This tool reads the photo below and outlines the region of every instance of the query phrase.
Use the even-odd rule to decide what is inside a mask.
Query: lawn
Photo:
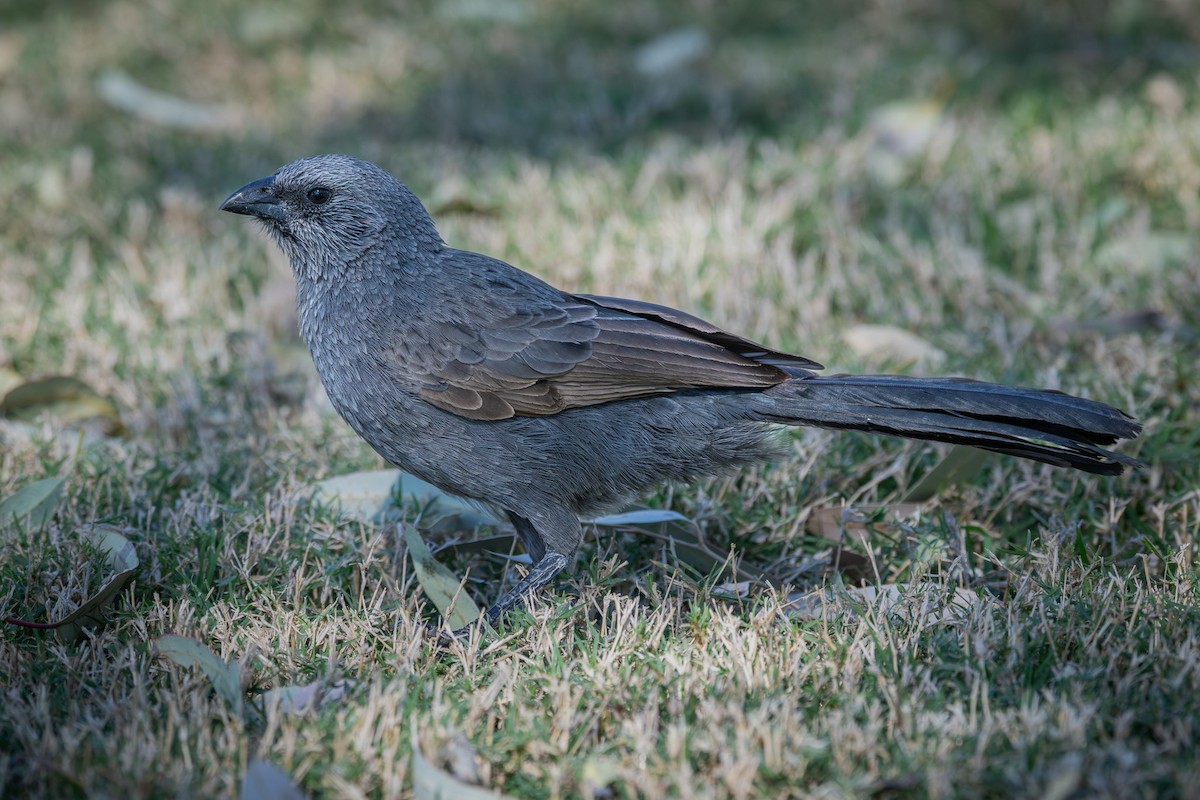
[[[0,797],[194,797],[283,796],[254,782],[284,781],[315,797],[426,797],[452,779],[518,798],[731,797],[1194,796],[1200,783],[1200,575],[1195,560],[1200,518],[1200,27],[1182,3],[885,2],[633,3],[533,0],[362,3],[90,0],[0,3],[0,618],[48,624],[81,608],[104,622],[57,631],[0,624]],[[216,210],[228,192],[303,154],[347,152],[381,163],[424,199],[448,243],[500,257],[569,290],[655,300],[845,372],[948,374],[1060,389],[1120,406],[1145,423],[1142,438],[1121,448],[1148,468],[1107,479],[992,455],[976,463],[943,446],[816,430],[781,432],[788,458],[717,481],[664,487],[644,503],[687,522],[590,529],[578,563],[544,598],[495,634],[440,647],[423,626],[442,620],[408,551],[417,533],[481,606],[522,575],[502,529],[471,525],[487,512],[439,515],[452,501],[401,503],[401,516],[375,522],[317,493],[329,478],[387,467],[332,411],[297,333],[289,266],[255,225]],[[125,572],[104,604],[88,604],[116,573]],[[57,493],[14,514],[40,487]]]

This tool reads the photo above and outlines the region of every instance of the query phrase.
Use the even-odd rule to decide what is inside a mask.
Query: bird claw
[[[455,642],[468,642],[478,626],[477,621],[455,630],[450,630],[443,626],[436,625],[432,623],[425,623],[423,627],[426,635],[435,641],[438,646],[445,647]]]

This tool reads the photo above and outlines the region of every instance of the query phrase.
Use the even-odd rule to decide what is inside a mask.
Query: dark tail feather
[[[771,403],[759,408],[763,419],[773,422],[874,432],[967,445],[1099,474],[1120,475],[1126,466],[1142,467],[1141,461],[1098,447],[1139,435],[1141,424],[1121,411],[1101,403],[1050,390],[1036,390],[955,378],[920,378],[884,375],[864,376],[796,377],[759,395]]]

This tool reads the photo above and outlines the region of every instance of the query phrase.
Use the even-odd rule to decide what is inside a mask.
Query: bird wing
[[[459,303],[431,306],[423,312],[418,335],[399,336],[385,357],[423,399],[442,409],[470,419],[494,420],[520,416],[548,416],[571,408],[698,388],[766,388],[787,378],[786,370],[819,367],[812,361],[776,351],[724,331],[700,319],[663,306],[611,298],[567,295],[523,273],[496,272],[482,281],[489,291],[472,294],[480,300],[469,307]]]

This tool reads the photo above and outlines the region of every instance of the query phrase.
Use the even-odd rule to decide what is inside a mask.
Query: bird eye
[[[327,202],[331,198],[332,194],[329,189],[322,187],[317,187],[307,191],[307,197],[310,202],[316,205],[321,205]]]

